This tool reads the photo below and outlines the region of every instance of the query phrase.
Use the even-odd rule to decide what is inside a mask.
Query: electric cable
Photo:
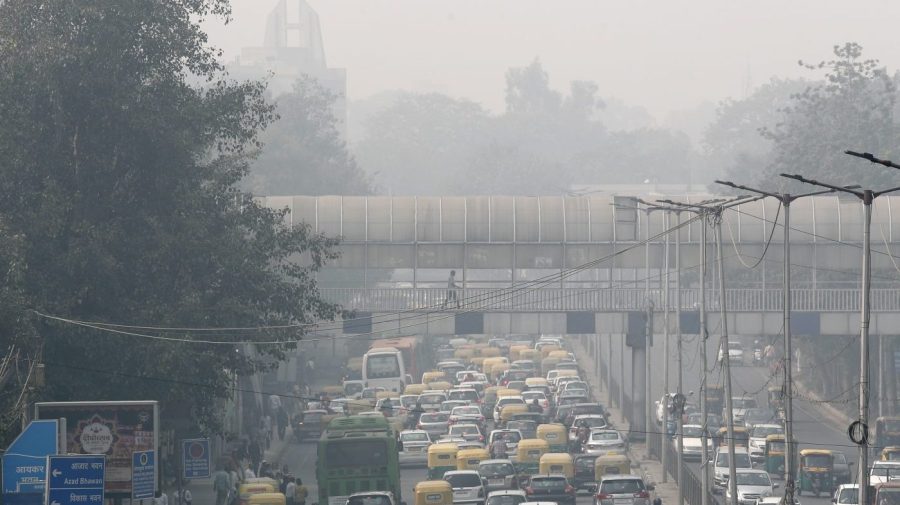
[[[725,220],[733,247],[741,264],[746,268],[750,269],[754,269],[761,263],[767,252],[772,241],[777,222],[782,208],[781,202],[779,200],[779,205],[767,240],[761,254],[756,263],[751,266],[744,261],[738,249],[730,221]]]

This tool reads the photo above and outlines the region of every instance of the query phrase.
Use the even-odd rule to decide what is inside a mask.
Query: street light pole
[[[664,367],[663,396],[660,401],[667,402],[669,391],[669,359],[670,341],[669,322],[670,268],[669,262],[670,254],[670,250],[669,246],[670,242],[668,233],[666,235],[665,249],[664,310]],[[668,482],[668,472],[666,468],[668,460],[667,437],[668,409],[664,403],[662,406],[663,415],[662,426],[660,433],[661,444],[660,442],[661,462],[663,468],[662,477],[662,483]],[[667,231],[670,227],[670,212],[666,212],[665,217],[665,224]]]
[[[707,359],[707,345],[708,335],[706,329],[706,276],[707,254],[707,215],[705,211],[701,215],[701,236],[700,303],[700,321],[701,357],[702,371],[700,392],[701,414],[701,445],[702,457],[700,469],[701,473],[701,505],[708,505],[709,476],[708,465],[709,459],[708,436],[708,406],[706,400],[708,366]]]
[[[676,211],[675,253],[676,271],[676,290],[675,295],[677,360],[678,364],[677,377],[677,387],[676,394],[683,398],[683,365],[681,317],[681,242],[680,238],[681,232],[680,227],[681,223],[680,212]],[[679,409],[676,420],[677,454],[677,478],[679,490],[678,497],[678,505],[684,505],[683,456],[683,411]]]
[[[851,436],[855,436],[859,448],[858,463],[858,503],[867,505],[869,492],[868,457],[868,448],[867,444],[868,432],[869,386],[869,328],[870,312],[869,299],[871,284],[871,244],[870,235],[872,204],[877,196],[900,190],[900,186],[877,192],[870,189],[859,190],[825,183],[794,174],[780,174],[784,177],[856,196],[862,201],[864,210],[863,247],[862,270],[860,333],[859,419],[851,427]],[[900,167],[891,163],[878,160],[868,153],[862,154],[846,151],[847,154],[896,168]]]

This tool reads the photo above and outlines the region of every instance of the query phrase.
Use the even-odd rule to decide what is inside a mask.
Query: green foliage
[[[296,82],[292,92],[277,98],[276,107],[280,117],[260,136],[264,146],[258,158],[253,162],[247,182],[252,193],[260,195],[313,195],[334,194],[357,195],[370,193],[370,182],[349,153],[337,127],[337,121],[332,112],[334,104],[338,97],[311,78],[303,78]]]
[[[283,213],[261,208],[235,186],[247,174],[249,148],[259,148],[258,131],[274,120],[274,108],[265,102],[263,84],[228,82],[197,23],[208,15],[228,16],[227,0],[110,1],[44,2],[36,0],[8,0],[0,4],[0,146],[0,216],[6,225],[3,242],[14,241],[22,302],[41,311],[75,319],[165,326],[242,327],[306,322],[334,317],[337,308],[318,299],[312,273],[334,254],[334,240],[313,234],[309,228],[282,226]],[[258,346],[260,355],[236,352],[236,346],[181,343],[100,332],[92,329],[43,321],[39,328],[47,370],[47,386],[41,397],[56,400],[159,399],[165,409],[187,404],[195,408],[198,423],[213,431],[221,427],[215,407],[226,395],[233,376],[266,368],[297,340],[300,330],[203,335],[214,340],[285,340],[282,346]],[[167,332],[164,337],[195,338],[182,332]],[[204,81],[203,88],[189,85],[188,77]],[[2,324],[7,327],[15,322],[8,312]]]

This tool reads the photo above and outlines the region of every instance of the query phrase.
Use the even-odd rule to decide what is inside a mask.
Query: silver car
[[[400,440],[402,447],[399,453],[399,461],[400,465],[408,466],[425,465],[427,462],[427,452],[428,448],[431,444],[431,439],[427,431],[421,430],[405,430],[400,433]]]
[[[624,454],[626,450],[626,441],[618,431],[610,429],[595,429],[591,431],[587,441],[584,445],[583,450],[584,454],[601,456],[605,455],[620,454]]]
[[[773,484],[768,474],[765,470],[746,469],[736,470],[737,501],[736,502],[731,495],[730,486],[726,486],[726,504],[735,505],[755,505],[759,499],[772,496],[776,485]]]
[[[605,477],[599,482],[598,491],[595,500],[595,505],[650,505],[650,492],[654,487],[645,485],[641,477],[634,475],[620,475],[616,476]]]
[[[447,433],[449,426],[450,413],[432,412],[426,412],[421,414],[417,425],[417,429],[426,431],[433,438],[437,438]]]
[[[477,503],[484,502],[486,493],[483,484],[482,479],[478,472],[473,470],[458,470],[445,472],[443,479],[451,484],[454,504]]]

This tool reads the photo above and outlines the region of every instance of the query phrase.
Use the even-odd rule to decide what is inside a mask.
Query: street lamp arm
[[[779,199],[781,200],[786,195],[782,195],[775,193],[773,193],[749,187],[743,185],[739,185],[728,181],[715,180],[716,183],[737,189],[739,189]]]
[[[834,185],[807,178],[797,174],[791,174],[781,173],[780,175],[783,177],[799,181],[804,183],[828,188],[834,191],[838,191],[852,194],[862,199],[864,197],[864,193],[859,191],[855,191],[847,187]]]
[[[860,153],[848,150],[845,153],[845,154],[867,160],[871,162],[876,164],[880,164],[884,166],[900,169],[900,165],[897,164],[889,160],[884,160],[877,158],[871,153]]]
[[[889,193],[894,192],[900,190],[900,186],[892,188],[886,190],[875,192],[874,195],[876,197]]]

